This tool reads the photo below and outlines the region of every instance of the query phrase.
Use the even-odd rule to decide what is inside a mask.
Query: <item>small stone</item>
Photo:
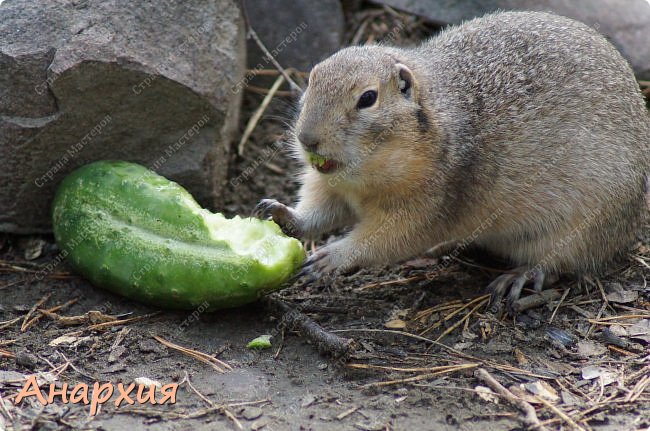
[[[261,408],[253,406],[248,406],[243,410],[242,415],[245,419],[251,421],[257,419],[262,416],[264,412]]]
[[[23,366],[29,369],[34,369],[36,366],[38,361],[37,357],[33,354],[27,351],[21,351],[16,354],[15,361],[17,365]]]
[[[253,431],[257,431],[262,429],[268,425],[269,424],[269,420],[264,418],[256,421],[251,424],[251,430]]]

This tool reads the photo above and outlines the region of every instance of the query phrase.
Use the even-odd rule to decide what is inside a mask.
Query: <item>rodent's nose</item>
[[[304,148],[308,151],[315,152],[319,144],[317,137],[313,134],[308,132],[302,131],[298,136],[299,141],[301,142]]]

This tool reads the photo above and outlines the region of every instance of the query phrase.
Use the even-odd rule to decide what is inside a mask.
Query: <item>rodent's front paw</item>
[[[284,233],[293,237],[302,237],[302,231],[298,225],[298,221],[294,213],[293,209],[281,203],[274,199],[263,199],[255,207],[252,214],[254,217],[266,219],[270,217],[273,221],[279,225]]]
[[[322,247],[312,254],[303,265],[300,275],[305,275],[309,274],[313,277],[318,277],[327,274],[337,275],[350,273],[358,269],[358,265],[351,257],[351,253],[346,253],[344,247],[341,246],[341,241],[338,241]]]

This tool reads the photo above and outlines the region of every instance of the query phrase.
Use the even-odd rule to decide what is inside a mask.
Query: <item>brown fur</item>
[[[352,47],[342,50],[313,68],[294,129],[296,137],[304,129],[318,137],[318,153],[339,163],[338,171],[322,174],[306,165],[297,207],[292,209],[275,202],[270,212],[279,224],[294,223],[303,237],[314,237],[338,227],[355,225],[347,236],[320,249],[313,261],[315,271],[327,272],[396,261],[417,254],[444,241],[472,239],[476,244],[510,259],[516,266],[537,267],[549,273],[597,271],[632,241],[647,213],[644,183],[650,171],[650,122],[636,82],[628,64],[604,38],[591,29],[575,21],[545,13],[509,12],[489,15],[449,29],[415,49],[401,49],[379,46]],[[355,106],[361,94],[369,89],[378,91],[377,103],[361,110]],[[308,160],[297,137],[294,150],[301,159]],[[407,77],[412,87],[403,94],[403,76]]]

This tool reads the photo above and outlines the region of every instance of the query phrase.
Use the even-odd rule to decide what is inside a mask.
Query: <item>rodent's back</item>
[[[643,199],[650,163],[650,120],[631,69],[615,48],[594,30],[576,21],[546,13],[505,12],[489,15],[450,29],[408,53],[420,75],[428,77],[425,103],[445,135],[439,145],[446,146],[446,160],[440,160],[448,171],[445,210],[452,212],[473,211],[476,223],[498,210],[504,214],[495,224],[493,236],[481,239],[488,245],[520,262],[540,260],[556,244],[574,233],[571,246],[563,248],[560,258],[548,265],[565,270],[593,270],[629,242],[647,211]],[[494,240],[503,237],[516,239],[523,245],[518,247],[510,241]],[[578,229],[584,219],[590,223]]]

